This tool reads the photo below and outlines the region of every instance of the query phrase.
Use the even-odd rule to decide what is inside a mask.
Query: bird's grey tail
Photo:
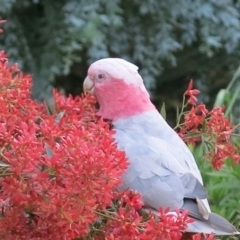
[[[240,234],[240,232],[237,231],[236,227],[227,221],[227,220],[220,216],[214,213],[210,213],[209,215],[209,219],[207,220],[193,219],[196,220],[192,223],[188,225],[187,233],[188,232],[196,232],[209,233],[209,234],[213,232],[216,235],[231,235]]]
[[[234,225],[233,225],[228,221],[224,218],[219,215],[218,214],[209,212],[207,218],[203,216],[202,215],[199,211],[199,209],[198,202],[194,201],[191,199],[185,199],[184,204],[182,210],[188,210],[189,214],[189,216],[196,220],[192,223],[188,225],[188,227],[187,231],[190,232],[214,233],[216,235],[229,235],[240,234]]]

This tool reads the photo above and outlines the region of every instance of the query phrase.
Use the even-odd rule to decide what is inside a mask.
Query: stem
[[[240,134],[235,133],[231,133],[232,136],[235,136],[240,137]],[[221,133],[220,132],[220,134],[221,134]]]
[[[0,156],[4,158],[9,164],[10,162],[10,161],[2,152],[3,149],[1,149],[0,154]]]
[[[178,117],[176,125],[174,128],[174,130],[178,128],[180,125],[180,123],[182,116],[184,113],[183,111],[184,109],[187,105],[186,103],[185,105],[185,95],[184,93],[183,97],[181,110]]]
[[[103,213],[96,210],[92,211],[97,214],[98,215],[99,215],[103,217],[105,217],[112,220],[120,222],[120,220],[118,219]]]
[[[11,173],[2,173],[4,174],[0,174],[0,177],[11,176],[13,174]]]
[[[230,101],[228,104],[227,108],[225,112],[225,116],[229,116],[237,99],[239,95],[240,91],[240,86],[236,87],[235,91],[234,91]]]
[[[240,66],[239,66],[233,77],[230,82],[226,89],[227,91],[231,91],[230,90],[233,86],[236,80],[240,75]]]

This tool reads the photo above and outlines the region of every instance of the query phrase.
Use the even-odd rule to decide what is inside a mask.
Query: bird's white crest
[[[125,82],[129,84],[133,84],[138,86],[144,91],[146,91],[142,78],[138,72],[138,67],[135,65],[125,60],[118,58],[104,58],[93,63],[90,67],[90,69],[93,68],[96,70],[101,70],[106,72],[112,77],[116,79],[124,80]]]

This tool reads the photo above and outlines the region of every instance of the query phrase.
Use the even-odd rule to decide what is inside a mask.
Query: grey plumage
[[[123,118],[113,122],[114,129],[116,130],[115,137],[119,149],[125,151],[130,163],[127,173],[123,177],[123,183],[120,187],[124,189],[129,187],[137,191],[142,194],[145,205],[153,209],[158,210],[160,206],[164,208],[169,207],[173,211],[177,208],[184,210],[189,210],[189,215],[197,220],[189,226],[188,231],[193,232],[200,232],[220,234],[223,235],[237,232],[236,228],[226,220],[220,216],[210,212],[210,208],[207,199],[207,194],[203,184],[201,175],[194,159],[191,153],[185,144],[172,128],[166,122],[156,110],[152,110],[142,114],[133,116],[128,118]]]

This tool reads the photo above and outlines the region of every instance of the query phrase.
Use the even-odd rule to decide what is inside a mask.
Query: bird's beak
[[[83,85],[83,89],[85,94],[88,93],[92,94],[93,96],[94,92],[94,82],[87,76],[84,81]]]

